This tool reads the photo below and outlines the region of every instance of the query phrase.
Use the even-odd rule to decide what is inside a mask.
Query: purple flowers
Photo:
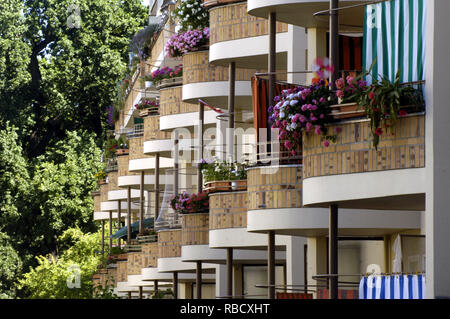
[[[187,53],[193,51],[197,48],[208,43],[209,39],[209,29],[207,27],[201,30],[191,30],[173,35],[166,44],[165,49],[166,54],[170,57],[177,57],[182,56]]]
[[[154,85],[156,85],[162,81],[163,79],[182,76],[183,72],[183,69],[181,64],[180,64],[173,69],[166,66],[165,66],[154,71],[151,74]]]

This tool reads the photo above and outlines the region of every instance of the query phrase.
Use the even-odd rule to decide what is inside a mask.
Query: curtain
[[[425,276],[421,274],[417,274],[415,275],[371,275],[367,277],[362,277],[359,286],[359,299],[425,299]]]
[[[363,69],[368,70],[376,57],[376,61],[372,70],[372,76],[379,78],[383,76],[393,81],[398,70],[401,69],[401,82],[407,82],[424,80],[424,68],[425,54],[424,39],[426,19],[426,0],[392,0],[385,2],[366,6],[365,11],[364,25],[363,60]],[[370,76],[366,81],[371,82],[372,78]]]

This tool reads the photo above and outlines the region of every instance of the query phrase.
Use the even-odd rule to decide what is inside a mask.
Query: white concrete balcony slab
[[[153,158],[146,158],[130,160],[129,163],[129,171],[139,171],[154,170],[155,168],[155,158],[151,157]],[[160,157],[160,168],[171,168],[175,165],[172,158]]]

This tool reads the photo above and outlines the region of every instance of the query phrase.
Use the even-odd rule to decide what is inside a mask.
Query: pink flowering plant
[[[297,156],[297,151],[301,146],[302,136],[302,132],[321,135],[324,140],[324,147],[329,146],[329,140],[335,141],[336,135],[328,134],[326,124],[333,121],[330,105],[334,104],[335,96],[323,79],[315,82],[316,84],[309,87],[303,87],[299,86],[294,89],[283,90],[281,96],[275,97],[275,106],[269,108],[269,120],[273,128],[279,129],[279,140],[284,141],[283,145],[287,150],[291,156]]]
[[[195,50],[204,45],[208,44],[209,40],[209,29],[210,28],[206,27],[202,29],[189,30],[172,35],[168,42],[167,42],[165,46],[165,50],[166,54],[170,57],[179,57],[189,52],[195,51]]]
[[[183,192],[177,196],[173,195],[170,200],[170,205],[176,212],[180,214],[184,214],[203,213],[209,211],[209,198],[207,193],[205,192],[196,193],[192,194],[188,194],[187,192]]]
[[[143,110],[151,108],[159,108],[159,101],[147,99],[142,99],[139,103],[135,105],[135,108],[138,110]]]
[[[356,93],[367,88],[367,82],[359,78],[354,77],[349,75],[350,76],[342,77],[335,81],[336,95],[338,99],[339,104],[344,103],[351,103],[356,101]]]
[[[167,79],[177,77],[181,77],[183,74],[183,68],[181,64],[180,64],[173,69],[169,67],[165,66],[156,70],[152,72],[151,77],[154,85],[158,85],[163,79]]]
[[[347,77],[344,88],[340,85],[343,83],[342,78],[336,81],[336,95],[338,98],[343,94],[347,101],[356,102],[360,108],[364,109],[365,115],[370,121],[370,125],[373,138],[373,146],[377,149],[381,137],[386,131],[390,129],[392,134],[398,118],[407,115],[407,110],[414,112],[420,112],[424,110],[424,103],[422,91],[411,85],[402,85],[400,82],[400,69],[397,73],[395,79],[392,83],[386,76],[379,80],[375,79],[370,86],[361,78],[370,75],[371,68],[367,71],[355,78]],[[408,108],[401,107],[407,105]]]

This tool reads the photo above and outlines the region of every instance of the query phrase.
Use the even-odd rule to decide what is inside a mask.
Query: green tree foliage
[[[93,223],[93,200],[90,194],[97,186],[94,175],[104,166],[100,161],[100,150],[96,145],[92,134],[72,132],[68,132],[68,137],[63,141],[58,142],[53,146],[48,148],[46,153],[36,159],[32,168],[33,176],[30,182],[32,194],[28,209],[22,212],[20,225],[24,225],[18,231],[23,241],[22,250],[28,251],[29,257],[40,254],[57,253],[56,239],[67,229],[75,226],[87,231],[96,229]]]
[[[0,84],[0,118],[9,120],[14,124],[21,127],[21,133],[28,156],[34,156],[42,154],[48,144],[64,138],[67,131],[76,130],[94,131],[99,138],[106,127],[107,107],[111,104],[115,94],[115,84],[124,76],[127,67],[129,42],[131,37],[145,25],[147,12],[140,0],[3,0],[0,5],[0,29],[2,36],[0,43],[0,74],[8,76]],[[9,83],[15,84],[10,88]]]
[[[14,282],[21,270],[22,264],[21,260],[16,251],[11,245],[9,236],[1,232],[0,233],[0,299],[13,297],[15,295],[15,291]]]
[[[106,288],[101,296],[94,287],[92,281],[92,277],[97,271],[102,262],[102,257],[99,253],[101,240],[101,233],[84,233],[78,228],[70,228],[63,233],[58,242],[63,249],[61,255],[56,259],[53,255],[37,257],[38,266],[29,270],[19,282],[18,287],[27,292],[27,295],[31,298],[59,299],[64,298],[78,299],[95,298],[110,298],[114,297],[110,289]]]

